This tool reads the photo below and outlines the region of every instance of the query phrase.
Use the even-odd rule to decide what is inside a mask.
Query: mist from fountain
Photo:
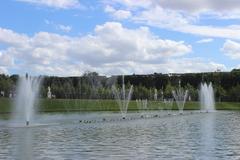
[[[147,99],[141,100],[143,99],[136,99],[137,107],[139,111],[140,113],[141,111],[141,116],[143,116],[144,111],[148,110],[147,109],[148,102]]]
[[[164,102],[165,109],[168,110],[169,115],[172,110],[173,104],[173,99],[171,98],[169,99],[164,99],[163,104]]]
[[[35,111],[37,102],[37,98],[39,95],[39,91],[42,78],[40,77],[31,77],[26,74],[26,76],[20,77],[17,88],[17,96],[14,105],[13,118],[14,122],[22,124],[26,123],[27,127],[34,118]]]
[[[199,94],[200,100],[201,110],[204,111],[214,111],[215,109],[215,105],[214,92],[211,81],[209,84],[205,83],[201,83],[200,87],[200,91]]]
[[[119,106],[122,117],[125,118],[127,113],[129,102],[131,98],[133,90],[133,85],[130,86],[130,89],[126,89],[125,86],[124,80],[124,76],[122,76],[122,88],[115,88],[117,87],[113,85],[112,87],[112,91],[114,95],[114,97],[117,102],[118,106]]]
[[[184,90],[181,86],[181,81],[179,81],[179,85],[178,89],[172,91],[173,96],[175,100],[180,113],[181,115],[183,112],[183,111],[185,104],[188,94],[188,90]]]

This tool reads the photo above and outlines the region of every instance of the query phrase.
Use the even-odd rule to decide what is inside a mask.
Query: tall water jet
[[[200,100],[201,110],[204,111],[214,111],[215,109],[214,91],[212,85],[211,81],[209,84],[205,83],[201,83],[200,88],[199,96]]]
[[[181,81],[179,81],[179,85],[178,89],[172,91],[173,96],[175,100],[180,113],[181,115],[183,112],[184,107],[188,94],[188,90],[184,90],[181,86]]]
[[[20,77],[18,84],[17,91],[17,95],[16,100],[14,106],[15,111],[14,112],[13,118],[16,123],[21,123],[21,124],[25,123],[28,126],[33,119],[34,115],[34,111],[35,111],[34,107],[36,104],[36,100],[38,96],[39,92],[39,88],[41,81],[41,77],[31,77],[26,74],[26,76]]]
[[[120,109],[121,114],[123,118],[123,120],[126,116],[129,103],[129,102],[131,98],[133,89],[133,85],[130,86],[130,89],[125,89],[124,76],[122,76],[122,88],[115,88],[117,87],[113,85],[112,88],[112,92],[113,90],[114,97],[117,102],[118,105]]]

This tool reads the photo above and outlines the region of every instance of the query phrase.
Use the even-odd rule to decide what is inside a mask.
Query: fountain
[[[41,77],[29,77],[27,73],[25,77],[20,77],[19,83],[18,81],[17,95],[14,107],[15,111],[14,112],[13,119],[18,123],[25,123],[27,127],[28,126],[30,125],[30,121],[32,121],[34,116],[34,105],[36,105],[36,99],[38,95],[39,91],[39,87],[41,82]]]
[[[201,109],[203,111],[208,111],[206,112],[212,111],[216,110],[215,109],[214,91],[213,90],[212,83],[206,84],[208,83],[201,83],[199,95],[200,99]]]
[[[169,99],[164,99],[163,103],[164,103],[166,111],[167,110],[168,110],[168,114],[170,114],[171,109],[172,111],[173,103],[173,99],[171,98]]]
[[[139,99],[136,99],[136,101],[138,109],[141,113],[141,117],[143,117],[143,113],[146,109],[147,111],[147,106],[148,102],[147,99],[143,100]]]
[[[156,88],[154,90],[154,100],[157,101],[158,99],[158,92]]]
[[[188,95],[188,90],[184,90],[181,86],[181,81],[179,81],[179,88],[175,90],[172,91],[173,96],[175,100],[180,113],[181,115],[183,112],[184,107],[186,100],[186,99]]]
[[[113,84],[112,89],[114,95],[114,99],[115,98],[120,109],[121,114],[123,119],[125,119],[128,107],[129,101],[130,101],[133,89],[133,85],[131,85],[130,89],[126,90],[125,87],[124,80],[124,76],[122,76],[122,89],[117,89]]]
[[[52,95],[50,86],[48,86],[47,98],[50,99],[52,98]]]

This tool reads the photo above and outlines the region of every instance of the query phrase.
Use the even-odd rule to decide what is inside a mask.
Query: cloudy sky
[[[215,71],[219,69],[223,71],[230,71],[231,69],[240,67],[240,0],[234,0],[188,0],[78,0],[8,0],[6,1],[1,1],[0,10],[0,73],[13,74],[23,74],[27,72],[34,75],[46,75],[73,76],[80,75],[86,71],[95,71],[103,75],[126,74],[134,74],[166,73],[173,72],[178,73]]]

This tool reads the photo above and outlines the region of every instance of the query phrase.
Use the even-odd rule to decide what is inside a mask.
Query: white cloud
[[[154,0],[140,0],[136,1],[132,0],[112,0],[111,4],[112,3],[115,2],[121,4],[122,4],[127,7],[130,8],[140,7],[143,8],[147,8],[153,5]]]
[[[180,59],[173,60],[175,59],[168,60],[164,65],[164,62],[161,66],[162,69],[163,67],[163,72],[167,73],[171,72],[172,73],[187,73],[204,72],[212,72],[217,70],[218,69],[222,70],[223,71],[227,70],[226,66],[222,64],[217,63],[212,61],[205,61],[204,59],[200,58],[180,58]]]
[[[5,67],[1,67],[0,65],[0,74],[8,74],[8,72],[6,68]]]
[[[56,30],[60,30],[67,33],[71,31],[72,29],[72,27],[68,25],[58,24],[54,23],[54,22],[47,19],[44,20],[45,24],[46,24],[50,26],[53,26]]]
[[[105,7],[105,12],[110,13],[117,11],[112,7],[113,6],[108,5]]]
[[[29,3],[37,5],[50,7],[59,9],[63,9],[78,8],[83,8],[83,7],[79,2],[78,0],[17,0],[17,1]]]
[[[59,24],[58,27],[59,29],[65,32],[69,32],[73,29],[72,28],[71,26],[63,25]]]
[[[158,3],[162,6],[167,8],[181,10],[186,10],[192,12],[204,12],[209,11],[222,12],[232,10],[230,11],[238,10],[240,7],[240,2],[237,0],[220,0],[222,1],[216,0],[195,0],[194,3],[190,0],[175,0],[171,1],[165,0],[160,0]]]
[[[0,74],[8,74],[8,72],[7,68],[12,66],[13,65],[14,65],[13,59],[10,55],[3,53],[0,51]]]
[[[131,17],[127,17],[131,20],[136,23],[145,24],[157,27],[171,30],[186,33],[203,36],[234,39],[240,39],[240,25],[236,24],[232,24],[228,26],[218,26],[214,24],[206,25],[201,25],[201,19],[208,18],[217,20],[222,19],[240,19],[240,1],[236,0],[224,0],[220,2],[217,0],[198,0],[194,1],[188,0],[142,0],[138,1],[126,0],[114,0],[115,3],[110,3],[111,7],[125,9],[131,12]]]
[[[28,37],[26,35],[13,32],[12,30],[0,28],[0,43],[8,44],[18,46],[22,46],[28,41]]]
[[[113,2],[117,3],[129,8],[151,8],[155,6],[160,6],[163,8],[168,9],[181,11],[185,11],[196,14],[206,14],[206,13],[210,14],[214,14],[223,15],[229,13],[240,13],[239,11],[240,7],[240,1],[238,0],[220,0],[222,1],[216,0],[194,0],[194,2],[190,0],[170,0],[172,1],[166,0],[141,0],[137,1],[131,0],[113,0]]]
[[[117,10],[112,7],[108,5],[105,7],[105,12],[110,13],[114,18],[119,19],[126,19],[131,17],[132,16],[130,11],[124,10]]]
[[[8,66],[12,66],[14,63],[13,59],[10,55],[6,54],[3,54],[1,51],[0,53],[0,66],[6,66],[4,67]]]
[[[93,34],[78,37],[62,36],[62,35],[45,32],[40,32],[31,37],[23,34],[16,33],[10,30],[0,29],[0,43],[6,44],[7,48],[3,51],[4,55],[10,56],[9,61],[6,57],[5,61],[10,62],[14,61],[13,69],[21,71],[27,71],[29,70],[34,73],[45,74],[69,75],[82,73],[87,70],[92,70],[100,72],[98,73],[109,74],[114,68],[112,67],[118,64],[125,64],[127,61],[127,66],[121,66],[117,68],[115,74],[120,74],[124,72],[132,73],[132,71],[140,71],[132,64],[142,64],[147,66],[151,66],[150,63],[154,66],[166,59],[173,57],[180,57],[191,52],[191,46],[186,44],[182,41],[164,40],[150,32],[147,27],[142,27],[135,29],[130,29],[123,27],[120,23],[114,22],[108,22],[104,24],[96,26]],[[8,39],[4,38],[6,37],[11,37]],[[142,71],[146,70],[144,67]],[[20,43],[23,41],[24,39],[24,43]]]
[[[113,15],[115,17],[118,19],[126,19],[130,17],[131,17],[131,12],[124,10],[118,10],[114,12]]]
[[[202,39],[196,42],[197,43],[201,44],[202,43],[208,43],[213,41],[213,39],[211,38],[205,38],[207,39]]]
[[[112,75],[120,73],[127,74],[131,73],[142,74],[147,74],[156,72],[157,73],[186,73],[207,72],[212,72],[217,70],[218,69],[225,71],[227,70],[226,66],[222,64],[216,63],[212,61],[206,61],[200,58],[176,58],[174,59],[169,59],[165,60],[160,63],[154,64],[147,63],[131,62],[128,61],[119,63],[113,63],[104,65],[101,69],[97,70],[98,72],[102,69],[108,73]]]
[[[135,16],[132,20],[139,23],[146,23],[149,25],[157,27],[163,28],[180,32],[193,34],[202,36],[213,37],[223,38],[240,39],[240,26],[238,25],[233,25],[236,27],[228,26],[221,27],[215,26],[195,25],[194,22],[197,21],[197,17],[195,17],[191,15],[185,15],[185,14],[178,11],[164,9],[160,7],[156,7],[154,8],[149,9],[151,10],[144,11],[139,15],[135,15]]]
[[[221,49],[221,50],[224,54],[228,56],[232,59],[240,59],[240,43],[230,40],[226,40],[222,48]]]

